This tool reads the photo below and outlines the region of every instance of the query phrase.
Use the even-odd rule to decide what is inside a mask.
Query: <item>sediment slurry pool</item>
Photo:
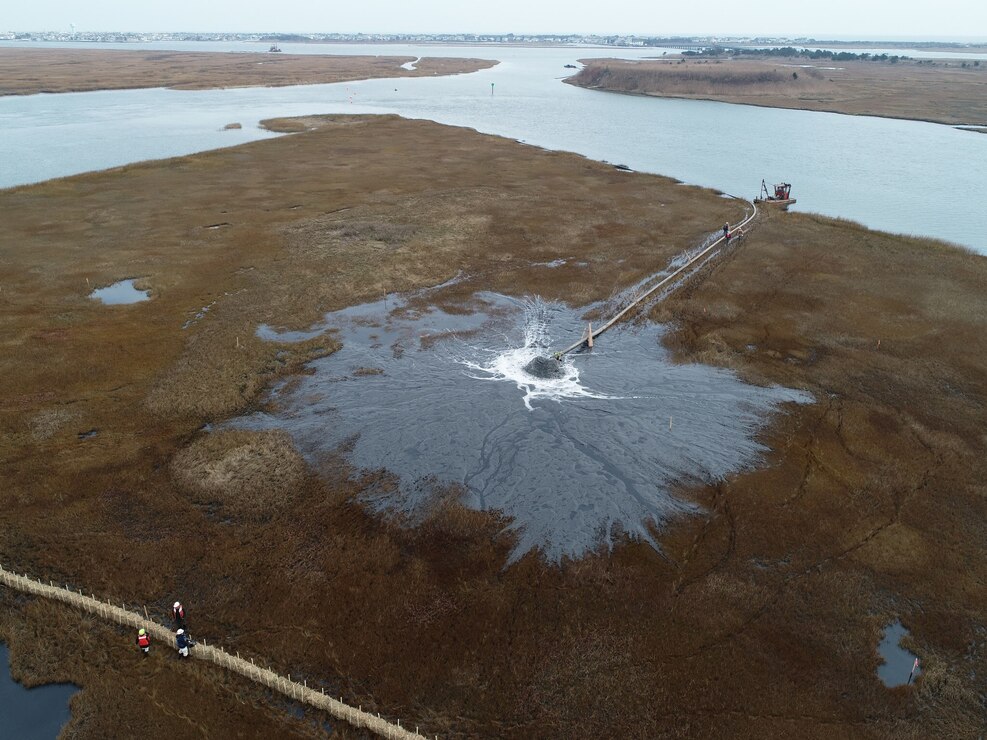
[[[238,420],[234,426],[256,429],[286,428],[311,463],[345,446],[345,456],[357,470],[383,469],[399,476],[400,484],[390,490],[369,492],[365,499],[375,508],[402,512],[412,523],[425,517],[441,486],[460,485],[467,506],[507,514],[518,537],[514,558],[538,548],[553,562],[563,556],[578,557],[623,533],[658,546],[648,525],[660,528],[672,517],[697,511],[695,505],[672,494],[673,485],[708,484],[757,465],[766,449],[755,437],[784,403],[809,403],[811,395],[777,386],[764,388],[742,382],[729,370],[696,364],[675,364],[660,343],[666,328],[654,324],[611,330],[592,352],[566,355],[559,364],[559,377],[536,377],[525,368],[580,335],[582,312],[558,303],[480,292],[467,313],[449,313],[437,308],[411,308],[399,296],[326,315],[323,330],[335,330],[343,349],[311,364],[311,373],[274,391],[275,411]],[[261,336],[272,341],[298,339],[262,327]]]

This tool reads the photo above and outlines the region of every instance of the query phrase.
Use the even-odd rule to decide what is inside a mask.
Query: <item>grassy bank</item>
[[[683,486],[704,512],[661,535],[662,554],[638,542],[551,567],[533,554],[505,569],[511,542],[497,513],[465,510],[452,489],[416,528],[374,515],[359,502],[363,493],[394,483],[384,471],[354,471],[336,455],[305,467],[283,435],[242,432],[206,435],[200,426],[264,404],[262,389],[338,346],[331,337],[296,346],[256,340],[257,324],[306,329],[326,311],[466,276],[434,299],[462,309],[475,289],[588,303],[642,279],[726,221],[739,221],[743,206],[701,189],[465,130],[391,117],[325,117],[268,123],[295,135],[0,192],[7,229],[0,235],[0,425],[0,555],[9,565],[163,613],[176,597],[187,603],[195,633],[247,654],[265,655],[282,672],[324,682],[351,703],[392,712],[443,736],[576,737],[623,736],[971,736],[983,721],[978,693],[985,659],[985,428],[987,260],[941,244],[872,232],[844,222],[797,214],[772,214],[718,263],[652,314],[676,327],[667,340],[680,358],[728,366],[757,382],[780,382],[810,390],[818,402],[791,410],[763,436],[770,464],[711,486]],[[202,665],[187,676],[171,663],[139,663],[128,638],[69,613],[7,594],[0,632],[10,638],[15,663],[82,683],[73,707],[79,734],[165,736],[205,730],[224,734],[258,725],[289,736],[310,731],[284,718],[284,706],[229,684]],[[875,678],[879,630],[894,617],[906,624],[927,672],[917,687],[888,691]],[[88,299],[89,288],[139,276],[152,300],[130,306],[103,306]],[[134,690],[166,683],[135,713]],[[564,258],[561,268],[531,266]],[[62,637],[40,639],[53,624]]]
[[[668,60],[648,62],[633,62],[617,60],[583,60],[586,66],[566,82],[593,89],[647,95],[714,100],[733,103],[920,120],[949,124],[974,124],[987,122],[987,65],[975,67],[965,63],[924,63],[904,61],[895,64],[863,61],[834,62],[771,58],[763,60],[737,59],[692,61]]]
[[[119,89],[165,87],[177,89],[198,89],[319,84],[385,77],[414,77],[466,73],[494,66],[496,62],[476,59],[422,58],[411,71],[400,67],[405,63],[415,61],[414,57],[384,56],[337,56],[246,53],[229,53],[58,49],[0,48],[0,96]]]

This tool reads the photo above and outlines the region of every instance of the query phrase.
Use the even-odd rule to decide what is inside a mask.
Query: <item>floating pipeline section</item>
[[[607,321],[599,328],[584,336],[578,341],[555,354],[556,358],[572,352],[588,344],[591,346],[592,341],[609,329],[633,309],[695,264],[722,243],[729,241],[725,235],[720,237],[682,266],[634,299],[623,309]],[[754,220],[757,215],[757,205],[750,201],[746,201],[752,208],[751,214],[744,220],[731,228],[731,232],[742,229]]]
[[[252,659],[248,660],[229,654],[221,648],[209,646],[202,639],[190,653],[190,657],[211,662],[295,700],[325,711],[357,728],[363,728],[381,737],[397,740],[423,738],[417,727],[413,733],[401,727],[400,720],[395,724],[382,717],[363,711],[307,686],[307,682],[299,683],[266,668],[258,667]],[[124,605],[118,606],[61,586],[54,586],[51,581],[47,584],[24,575],[12,573],[0,566],[0,583],[18,591],[65,603],[119,624],[136,629],[144,628],[163,645],[176,649],[173,631],[149,619],[144,615],[126,609]]]

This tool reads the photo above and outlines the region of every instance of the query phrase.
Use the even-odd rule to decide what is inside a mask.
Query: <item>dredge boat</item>
[[[762,178],[761,193],[752,201],[756,204],[763,204],[777,206],[784,210],[792,204],[796,203],[796,199],[790,197],[791,184],[787,183],[777,184],[773,186],[773,196],[769,191],[765,182]]]

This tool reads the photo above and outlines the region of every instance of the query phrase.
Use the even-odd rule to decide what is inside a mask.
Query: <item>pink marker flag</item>
[[[913,672],[919,668],[919,660],[920,659],[916,658],[913,665],[912,672]]]

